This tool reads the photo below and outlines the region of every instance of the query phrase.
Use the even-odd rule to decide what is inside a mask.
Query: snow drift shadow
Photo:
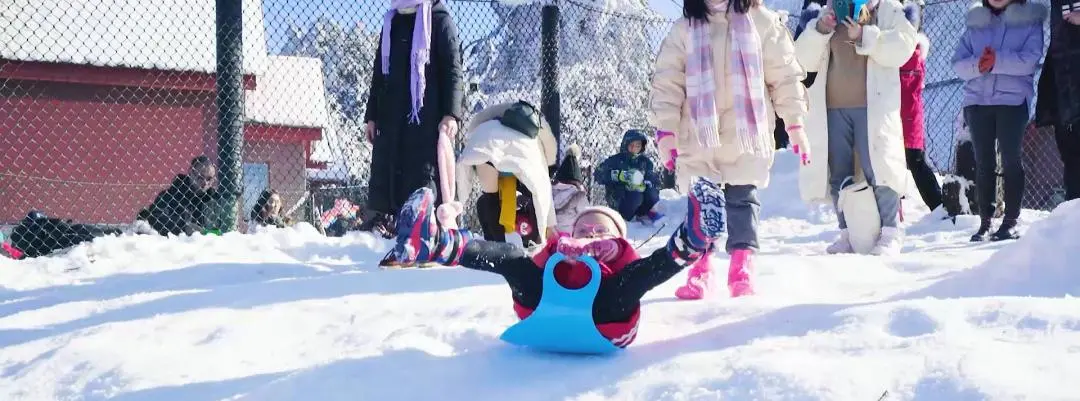
[[[364,399],[395,400],[466,398],[473,400],[542,400],[559,399],[592,391],[603,391],[607,385],[619,382],[636,372],[683,354],[741,346],[763,338],[781,336],[801,336],[813,331],[832,330],[845,322],[837,312],[857,305],[819,304],[790,306],[746,320],[728,324],[681,338],[631,347],[622,353],[611,357],[560,356],[518,349],[491,337],[488,346],[448,357],[432,355],[416,349],[404,349],[369,358],[341,360],[324,365],[296,371],[276,379],[238,399],[277,400],[316,399],[323,401]],[[455,388],[484,388],[483,393],[449,394],[444,383],[453,383]],[[736,376],[714,383],[734,389],[745,384],[746,378]],[[414,385],[420,377],[427,385]]]
[[[121,394],[106,398],[111,401],[184,401],[207,400],[219,400],[230,399],[237,395],[244,394],[283,376],[284,373],[257,375],[222,381],[193,383],[176,386],[154,388]],[[91,401],[96,398],[86,398]]]
[[[246,308],[298,301],[335,298],[349,295],[390,293],[394,294],[436,292],[473,286],[497,284],[502,282],[498,276],[478,273],[470,274],[454,269],[403,270],[378,274],[355,272],[320,271],[300,265],[282,264],[207,264],[194,266],[182,270],[153,273],[118,279],[109,278],[88,286],[72,288],[77,294],[56,294],[51,299],[39,298],[2,306],[19,311],[84,300],[101,300],[148,292],[194,290],[199,292],[179,294],[104,312],[40,329],[0,330],[0,344],[10,346],[114,322],[137,320],[163,314],[173,314],[215,307]],[[423,279],[417,279],[417,275],[423,275]]]

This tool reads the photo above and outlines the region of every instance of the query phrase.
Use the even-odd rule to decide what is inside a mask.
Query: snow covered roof
[[[316,58],[285,56],[269,56],[264,73],[259,76],[256,89],[246,91],[245,104],[245,117],[247,121],[283,126],[300,127],[327,128],[329,119],[325,95],[322,60]]]
[[[308,169],[308,178],[317,180],[346,181],[349,177],[350,173],[347,164],[339,160],[327,160],[327,167],[324,169]]]
[[[213,73],[216,69],[215,0],[6,0],[0,14],[4,23],[0,28],[0,58],[25,61],[78,63],[99,66],[124,67]],[[243,0],[244,16],[243,36],[244,72],[258,75],[266,61],[267,50],[261,0]]]

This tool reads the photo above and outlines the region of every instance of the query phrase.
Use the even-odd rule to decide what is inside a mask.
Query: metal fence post
[[[231,196],[225,201],[233,206],[224,208],[223,217],[228,227],[221,227],[231,231],[237,229],[237,209],[242,189],[242,153],[244,144],[243,107],[243,13],[242,0],[216,0],[216,99],[219,166],[218,171],[220,191]]]
[[[561,100],[559,88],[559,22],[560,12],[557,0],[549,0],[542,8],[541,35],[541,63],[542,67],[541,76],[542,83],[541,102],[541,109],[549,124],[556,141],[561,144],[561,117],[560,104]]]

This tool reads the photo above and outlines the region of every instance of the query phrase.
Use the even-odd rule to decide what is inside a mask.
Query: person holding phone
[[[830,202],[836,207],[840,235],[825,251],[830,254],[854,252],[843,211],[839,204],[839,194],[844,184],[857,175],[857,168],[872,188],[882,227],[871,253],[880,255],[900,253],[903,235],[898,225],[900,199],[906,190],[910,176],[907,170],[901,112],[900,67],[908,61],[916,46],[918,32],[905,15],[904,6],[896,0],[870,0],[857,10],[850,0],[839,12],[831,1],[795,42],[797,61],[809,72],[816,72],[817,76],[810,88],[810,111],[807,121],[807,132],[811,148],[826,150],[826,157],[817,156],[824,161],[800,170],[800,194],[807,203]]]
[[[1051,0],[1052,9],[1062,11],[1052,16],[1050,24],[1050,40],[1039,83],[1035,122],[1040,126],[1050,126],[1054,128],[1056,142],[1063,165],[1063,181],[1066,201],[1080,198],[1080,96],[1080,70],[1074,67],[1080,65],[1080,14],[1080,7],[1072,6],[1072,0]]]
[[[1029,120],[1029,105],[1034,95],[1034,76],[1044,55],[1043,23],[1047,14],[1046,6],[1021,0],[983,0],[968,11],[966,30],[958,41],[952,61],[956,75],[964,81],[964,113],[971,135],[976,165],[976,186],[981,222],[977,232],[970,238],[973,243],[988,239],[996,241],[1019,238],[1016,229],[1025,182],[1022,160],[1022,138]],[[1003,220],[995,233],[989,234],[996,191],[996,148],[1000,149],[1003,173],[1005,206]]]

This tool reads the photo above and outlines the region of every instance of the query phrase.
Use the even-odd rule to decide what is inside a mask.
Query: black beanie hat
[[[571,144],[554,177],[557,182],[568,183],[583,183],[583,179],[582,172],[579,165],[580,149],[577,144]]]

